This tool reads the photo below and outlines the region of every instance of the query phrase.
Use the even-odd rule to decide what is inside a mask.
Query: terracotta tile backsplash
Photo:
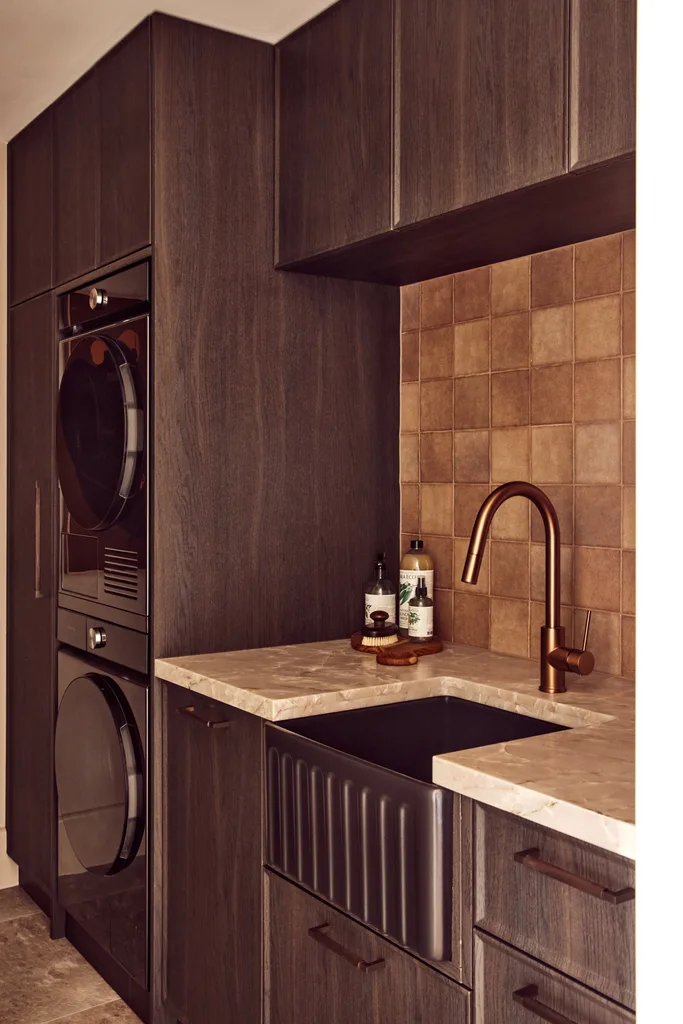
[[[513,479],[528,479],[539,485],[553,501],[559,516],[562,542],[562,618],[571,642],[580,641],[587,607],[594,610],[591,638],[597,669],[633,677],[635,660],[635,232],[626,232],[401,288],[402,353],[401,476],[403,550],[412,536],[421,535],[435,558],[436,624],[442,638],[518,656],[538,657],[539,630],[544,618],[544,533],[538,512],[523,498],[507,501],[494,519],[478,586],[470,587],[459,581],[471,529],[478,507],[495,485]]]

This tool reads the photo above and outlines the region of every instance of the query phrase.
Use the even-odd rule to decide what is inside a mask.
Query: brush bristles
[[[368,647],[373,647],[378,646],[378,647],[391,645],[397,642],[399,638],[397,634],[392,634],[387,636],[373,637],[363,637],[362,642],[363,646]]]

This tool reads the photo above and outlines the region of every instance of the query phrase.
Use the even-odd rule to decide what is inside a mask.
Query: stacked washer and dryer
[[[147,855],[149,660],[148,529],[148,396],[150,320],[149,264],[144,262],[60,296],[59,323],[60,369],[56,450],[60,496],[59,594],[58,601],[58,706],[55,743],[55,772],[58,801],[58,902],[66,913],[67,933],[80,945],[112,962],[121,984],[148,990],[149,863]]]

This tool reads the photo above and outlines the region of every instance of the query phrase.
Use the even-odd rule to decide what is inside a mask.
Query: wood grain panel
[[[166,690],[165,771],[165,831],[163,849],[166,868],[166,991],[169,1008],[189,1024],[222,1024],[229,1019],[257,1023],[261,1016],[262,958],[262,875],[261,838],[262,720],[170,685]],[[208,721],[229,722],[226,728],[207,728]],[[190,706],[195,710],[191,716],[179,710]]]
[[[52,109],[47,109],[8,144],[8,247],[9,269],[9,300],[12,305],[49,289],[52,284]]]
[[[40,887],[50,901],[54,871],[53,734],[56,701],[55,620],[54,482],[52,464],[56,362],[51,295],[47,293],[14,307],[10,312],[8,346],[8,483],[7,700],[7,826],[9,855],[18,863],[23,879]]]
[[[566,33],[564,0],[397,0],[398,190],[395,219],[398,224],[413,223],[563,174],[565,169]]]
[[[572,168],[579,168],[635,151],[636,101],[636,0],[571,0],[571,145],[570,164]]]
[[[155,80],[154,443],[154,646],[157,657],[349,636],[360,620],[364,582],[376,550],[398,551],[398,290],[280,273],[272,268],[273,204],[273,54],[269,46],[160,16],[154,19]]]
[[[514,950],[482,934],[475,933],[475,1024],[530,1024],[542,1017],[512,999],[514,993],[533,985],[537,989],[534,999],[569,1022],[597,1024],[634,1024],[635,1016],[631,1013]]]
[[[392,155],[392,0],[342,0],[277,46],[278,190],[279,231],[278,260],[286,261],[353,242],[391,227]]]
[[[271,1024],[382,1024],[414,1024],[419,1021],[469,1024],[469,992],[355,922],[271,872],[267,872],[267,889],[269,896],[269,932],[267,939],[269,1018]],[[384,961],[377,969],[364,973],[351,965],[336,952],[321,946],[309,933],[309,929],[329,924],[328,936],[365,962]]]
[[[633,863],[559,834],[527,823],[521,819],[475,804],[475,924],[539,959],[630,1007],[634,1007],[634,933],[635,901],[612,905],[516,862],[513,854],[535,847],[539,849],[541,859],[605,887],[616,890],[634,885],[634,867]]]

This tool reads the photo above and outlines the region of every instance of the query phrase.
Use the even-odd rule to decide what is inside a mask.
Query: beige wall
[[[5,585],[6,567],[5,547],[6,537],[6,338],[7,304],[6,283],[7,279],[6,212],[6,144],[0,144],[0,408],[2,412],[0,419],[0,577],[2,581],[0,588],[0,889],[17,883],[16,868],[6,855],[5,807],[5,649],[6,625],[6,589]]]

